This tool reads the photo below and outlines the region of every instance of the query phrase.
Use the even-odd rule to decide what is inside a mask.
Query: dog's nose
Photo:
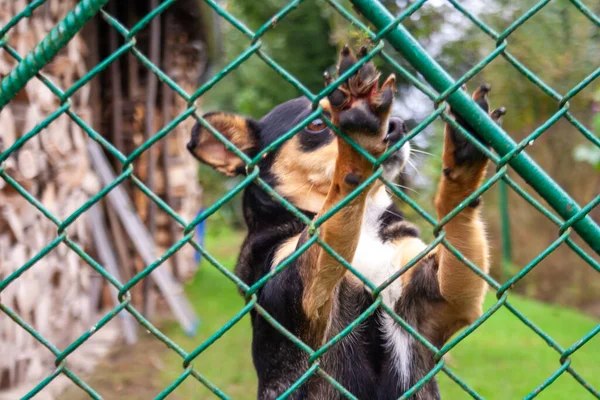
[[[402,119],[395,117],[390,117],[388,124],[388,132],[384,140],[394,143],[396,142],[405,136],[407,132],[407,128],[406,125]]]

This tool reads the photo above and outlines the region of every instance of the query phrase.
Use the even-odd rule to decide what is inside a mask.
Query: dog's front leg
[[[334,289],[343,277],[346,269],[326,251],[319,247],[318,251],[314,253],[313,265],[308,268],[303,306],[311,324],[312,339],[319,344],[325,331],[332,306]],[[321,228],[321,237],[335,252],[348,262],[352,261],[357,247],[368,189],[366,189],[325,222]],[[339,153],[337,160],[332,184],[330,188],[323,208],[316,218],[320,217],[341,201],[355,189],[357,180],[367,178],[372,174],[373,166],[341,140],[338,141]]]
[[[387,146],[384,139],[388,129],[388,121],[392,103],[395,79],[392,75],[379,89],[378,85],[379,75],[372,63],[368,62],[359,71],[329,96],[327,105],[331,112],[332,122],[372,155],[379,156],[384,152]],[[335,289],[347,270],[326,251],[319,246],[314,246],[303,259],[304,290],[303,307],[310,324],[310,336],[312,344],[319,345],[323,340],[332,309]],[[367,187],[344,207],[321,225],[321,237],[339,256],[351,263],[358,244],[367,195],[370,188]],[[323,207],[316,218],[320,217],[341,201],[373,174],[373,165],[342,139],[337,138],[338,152],[332,182]],[[346,46],[341,54],[337,74],[342,74],[355,63],[354,56]],[[366,50],[362,48],[359,56],[364,56]]]
[[[443,160],[443,172],[435,202],[439,220],[447,215],[473,192],[480,187],[485,176],[488,161],[484,154],[458,132],[446,124]],[[481,307],[485,290],[485,282],[445,247],[439,246],[439,267],[438,276],[441,295],[449,303],[451,316],[445,316],[456,322],[443,336],[448,337],[459,327],[472,322],[481,314]],[[484,272],[488,273],[488,246],[479,206],[480,200],[476,200],[450,220],[444,227],[447,240],[469,260],[479,267]],[[484,110],[488,111],[487,94],[490,89],[489,85],[483,85],[474,92],[473,98]],[[497,120],[506,112],[501,108],[490,113],[493,119]],[[456,117],[456,121],[472,133],[474,132],[462,118]]]

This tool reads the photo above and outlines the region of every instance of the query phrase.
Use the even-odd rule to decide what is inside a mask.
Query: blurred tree
[[[322,73],[334,63],[336,58],[336,47],[330,42],[331,26],[323,2],[313,1],[305,2],[286,16],[282,23],[277,24],[262,37],[263,50],[312,91],[317,92],[323,87]],[[218,89],[210,92],[208,99],[214,107],[260,118],[276,105],[301,95],[297,90],[257,56],[253,56],[219,84]],[[258,2],[252,2],[241,0],[229,0],[226,9],[242,21],[252,30],[256,30],[287,4],[288,0],[265,0]],[[249,46],[249,40],[223,20],[224,48],[224,62],[229,62]]]

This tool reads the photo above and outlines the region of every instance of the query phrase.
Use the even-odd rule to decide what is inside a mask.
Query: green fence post
[[[27,84],[30,79],[38,73],[40,69],[51,61],[58,53],[75,35],[109,0],[84,0],[65,16],[65,17],[58,25],[54,27],[34,49],[30,51],[26,57],[4,78],[0,84],[0,110]]]
[[[508,203],[508,196],[507,185],[505,181],[501,180],[499,183],[499,201],[500,217],[502,237],[502,255],[503,275],[502,277],[504,282],[508,280],[511,272],[512,258],[511,233],[510,232],[510,219]]]

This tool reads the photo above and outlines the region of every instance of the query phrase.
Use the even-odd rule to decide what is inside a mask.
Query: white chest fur
[[[358,246],[352,263],[353,267],[376,286],[384,282],[400,268],[399,263],[401,259],[400,249],[392,243],[382,241],[379,235],[380,218],[393,201],[382,186],[374,196],[368,198],[362,224]],[[409,372],[411,357],[411,338],[389,315],[385,313],[382,326],[387,349],[393,360],[394,368],[403,384],[407,384],[410,377]],[[382,296],[384,303],[392,308],[402,294],[402,283],[399,277],[382,292]]]
[[[376,286],[378,286],[391,276],[399,267],[397,264],[400,259],[399,249],[393,243],[383,242],[379,236],[380,217],[386,212],[387,208],[391,205],[392,201],[390,197],[386,192],[383,186],[373,196],[369,196],[363,218],[360,237],[357,249],[351,265]],[[388,306],[392,307],[399,298],[402,292],[402,284],[400,279],[397,279],[382,292],[383,300]]]

